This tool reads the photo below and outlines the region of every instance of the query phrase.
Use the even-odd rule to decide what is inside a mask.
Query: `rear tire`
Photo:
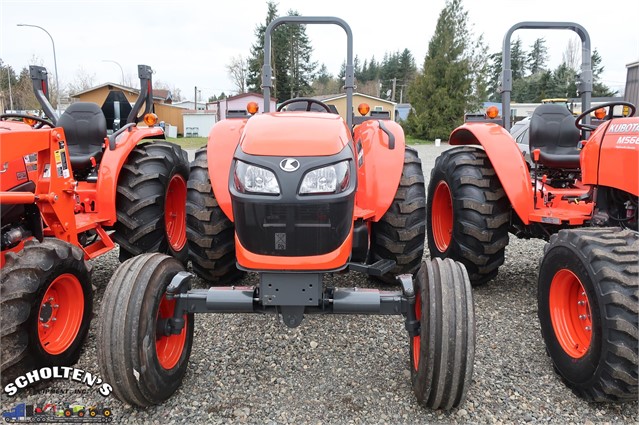
[[[468,388],[472,381],[475,340],[475,329],[474,310],[471,285],[465,268],[461,263],[448,259],[443,260],[438,258],[423,263],[415,277],[416,304],[415,309],[416,317],[420,322],[420,331],[417,336],[410,338],[411,379],[414,392],[419,403],[429,408],[449,410],[460,405],[465,399]]]
[[[577,396],[589,401],[628,401],[637,400],[638,393],[639,345],[639,304],[636,297],[639,292],[639,235],[635,232],[618,228],[589,228],[585,229],[562,230],[551,238],[541,262],[538,291],[538,313],[543,337],[549,354],[557,372]]]
[[[504,263],[505,249],[509,240],[508,231],[510,223],[511,211],[508,199],[497,176],[485,152],[479,148],[463,146],[447,150],[438,157],[432,170],[428,190],[427,220],[428,226],[427,239],[431,257],[450,258],[463,263],[466,267],[472,286],[479,286],[496,277],[499,267]]]
[[[187,206],[187,232],[190,255],[193,271],[202,278],[213,284],[224,285],[233,283],[242,278],[244,273],[237,269],[235,251],[235,234],[234,225],[224,213],[217,202],[211,185],[208,168],[207,151],[206,147],[198,150],[191,165],[190,176],[188,183]]]
[[[115,230],[112,238],[120,245],[120,261],[148,252],[161,252],[172,256],[185,263],[188,258],[188,249],[186,241],[186,186],[189,175],[188,154],[177,145],[162,141],[154,141],[138,145],[130,154],[120,173],[118,183],[116,199],[117,221],[114,226]]]
[[[2,356],[1,373],[3,386],[25,372],[45,366],[69,366],[75,364],[79,358],[83,343],[87,335],[92,314],[92,290],[90,276],[91,266],[85,260],[81,249],[59,239],[47,238],[41,243],[31,239],[24,243],[24,249],[17,253],[7,253],[0,283],[1,345]]]
[[[391,271],[380,278],[385,283],[396,283],[395,276],[402,274],[412,274],[419,268],[423,255],[425,240],[425,196],[424,177],[421,165],[421,161],[416,150],[406,146],[404,162],[401,179],[393,201],[388,210],[380,220],[372,223],[371,234],[371,263],[384,259],[389,259],[395,261],[396,265]]]
[[[118,268],[108,284],[103,297],[98,334],[97,355],[101,376],[112,385],[114,393],[120,401],[143,407],[158,404],[169,398],[179,387],[186,372],[193,340],[194,321],[193,314],[185,315],[186,324],[180,335],[156,336],[157,319],[170,317],[173,313],[174,304],[164,298],[166,288],[176,274],[184,269],[181,263],[175,259],[159,253],[150,253],[138,256],[126,261]]]

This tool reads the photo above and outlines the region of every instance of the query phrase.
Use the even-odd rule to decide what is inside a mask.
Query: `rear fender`
[[[530,175],[523,156],[511,135],[502,127],[496,124],[475,123],[477,124],[464,124],[453,131],[449,141],[449,145],[481,145],[486,153],[494,169],[514,210],[524,224],[529,224],[529,215],[533,210],[533,195]]]
[[[131,127],[131,131],[125,131],[117,137],[115,149],[106,148],[99,166],[99,178],[96,185],[96,198],[97,204],[96,209],[98,212],[100,220],[105,220],[107,225],[113,225],[116,221],[116,207],[115,203],[119,174],[129,155],[136,145],[144,139],[153,138],[159,138],[164,139],[164,133],[162,129],[158,127]]]
[[[365,212],[363,218],[372,217],[374,221],[379,221],[389,208],[394,198],[400,182],[404,164],[405,142],[404,132],[400,125],[392,121],[384,120],[383,125],[394,137],[394,148],[390,149],[388,136],[380,127],[380,120],[368,120],[355,127],[353,140],[357,154],[358,176],[358,186],[355,203],[357,207]]]
[[[225,119],[215,124],[211,130],[208,138],[207,149],[207,156],[209,175],[213,192],[218,203],[225,215],[233,222],[233,216],[231,200],[228,184],[229,184],[229,175],[234,153],[241,138],[247,119]]]

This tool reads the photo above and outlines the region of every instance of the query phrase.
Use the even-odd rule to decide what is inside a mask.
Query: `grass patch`
[[[178,138],[167,138],[166,140],[173,143],[180,145],[184,149],[197,149],[201,147],[206,146],[207,142],[207,137],[180,137]]]
[[[407,145],[417,145],[434,144],[434,141],[430,141],[426,140],[407,136],[405,139]]]

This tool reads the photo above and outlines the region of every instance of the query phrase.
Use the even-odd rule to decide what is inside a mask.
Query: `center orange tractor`
[[[78,359],[83,341],[87,334],[92,311],[91,265],[85,260],[96,258],[114,248],[114,242],[119,243],[121,260],[145,252],[164,252],[185,260],[187,255],[186,232],[186,184],[189,174],[187,155],[179,146],[162,141],[146,143],[150,139],[164,138],[163,130],[153,125],[151,68],[142,64],[139,68],[141,91],[125,126],[108,136],[104,116],[98,104],[80,102],[70,105],[59,118],[47,100],[48,86],[45,68],[32,66],[30,70],[36,96],[50,120],[27,115],[11,114],[0,116],[1,207],[1,266],[0,307],[2,316],[1,329],[1,370],[3,383],[26,371],[45,365],[70,365]],[[146,105],[144,119],[148,127],[137,126],[142,105]],[[16,118],[32,122],[34,127],[11,120]]]
[[[509,232],[521,238],[541,238],[551,241],[545,248],[538,280],[538,314],[547,350],[557,371],[576,394],[588,400],[599,401],[636,400],[638,391],[639,347],[639,221],[637,212],[639,196],[639,119],[634,105],[626,102],[613,102],[589,108],[592,85],[590,40],[585,28],[573,23],[524,22],[513,26],[503,40],[503,115],[509,120],[511,80],[510,63],[510,35],[518,28],[571,29],[578,33],[582,41],[582,113],[575,119],[565,105],[547,103],[536,108],[530,120],[529,141],[533,165],[530,170],[511,135],[506,131],[510,123],[505,121],[506,129],[494,123],[467,123],[452,131],[449,144],[461,146],[445,151],[436,161],[429,184],[427,213],[429,250],[432,256],[458,260],[467,267],[472,285],[481,285],[493,278],[504,261]],[[602,107],[609,109],[599,127],[589,123],[589,114]],[[628,117],[614,117],[615,106],[629,109]]]
[[[195,273],[215,282],[234,283],[238,270],[258,273],[260,283],[255,286],[231,286],[191,289],[192,274],[185,271],[178,261],[162,254],[144,254],[122,264],[109,283],[104,296],[98,333],[98,358],[103,379],[112,385],[117,398],[133,405],[148,406],[162,402],[174,393],[184,377],[193,341],[194,313],[276,313],[287,327],[299,326],[305,314],[373,314],[404,315],[409,337],[409,350],[413,388],[419,402],[428,407],[449,409],[462,404],[472,376],[474,349],[474,320],[471,288],[464,266],[451,260],[422,262],[425,233],[424,178],[417,152],[405,146],[404,133],[398,124],[369,117],[354,117],[352,106],[354,88],[352,34],[349,26],[342,19],[327,17],[287,17],[275,19],[266,29],[263,72],[264,112],[247,119],[226,119],[216,124],[210,132],[207,148],[198,152],[192,165],[188,196],[188,234]],[[277,112],[268,111],[272,73],[270,62],[271,31],[281,24],[337,24],[347,33],[346,90],[346,121],[321,102],[311,98],[292,99],[280,105]],[[401,285],[401,291],[324,287],[324,275],[348,270],[358,271]]]

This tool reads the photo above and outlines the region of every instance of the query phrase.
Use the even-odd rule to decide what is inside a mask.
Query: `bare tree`
[[[577,70],[580,68],[581,60],[581,43],[578,37],[572,37],[569,41],[562,55],[563,63],[567,65],[567,67],[573,70]]]
[[[153,82],[153,88],[158,90],[162,89],[167,90],[171,93],[171,97],[174,102],[178,102],[182,100],[181,90],[174,85],[168,83],[162,80],[158,80]]]
[[[246,59],[242,55],[238,55],[231,58],[230,62],[226,66],[227,72],[239,94],[246,92],[246,83],[248,68],[248,64]]]
[[[78,67],[74,76],[72,82],[67,84],[66,88],[67,94],[72,95],[78,93],[93,87],[95,84],[96,77],[95,73],[91,74],[81,66]]]

